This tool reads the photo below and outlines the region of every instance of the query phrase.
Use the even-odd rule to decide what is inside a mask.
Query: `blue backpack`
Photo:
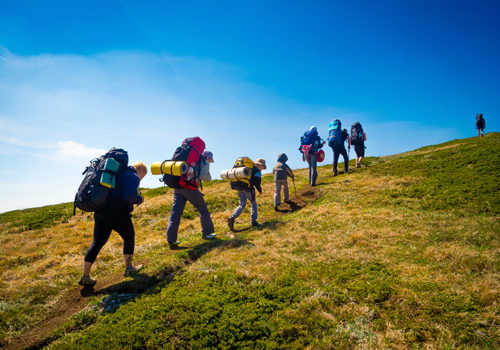
[[[329,125],[329,130],[328,145],[333,148],[337,145],[339,146],[343,146],[342,132],[341,127],[341,123],[339,119],[332,121]]]
[[[306,131],[304,134],[301,138],[301,144],[299,148],[299,151],[305,155],[310,154],[312,154],[317,151],[317,145],[315,145],[315,142],[318,137],[318,133],[315,129],[314,131]]]
[[[301,145],[313,145],[318,135],[318,132],[316,131],[306,131],[302,137],[301,138]]]

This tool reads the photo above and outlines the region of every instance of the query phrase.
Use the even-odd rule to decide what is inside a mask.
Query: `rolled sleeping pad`
[[[235,181],[241,179],[249,179],[252,170],[251,168],[243,167],[237,167],[239,168],[234,168],[226,170],[221,171],[220,175],[222,180],[230,180]]]
[[[119,166],[120,165],[115,159],[111,158],[107,158],[104,165],[102,174],[100,180],[100,184],[105,187],[110,188],[115,188],[116,178],[116,173],[118,172]]]
[[[187,163],[183,161],[164,161],[162,162],[155,162],[151,164],[151,173],[154,175],[160,175],[165,174],[177,176],[180,176],[187,173],[188,169]]]

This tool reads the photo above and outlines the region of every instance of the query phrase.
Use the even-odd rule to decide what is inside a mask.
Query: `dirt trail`
[[[71,290],[64,294],[50,310],[46,319],[35,325],[20,337],[7,344],[2,344],[2,348],[8,349],[33,348],[37,348],[43,345],[48,336],[67,321],[74,314],[82,310],[87,306],[90,296],[98,294],[100,290],[108,288],[112,286],[124,278],[120,274],[111,278],[99,280],[95,287],[96,291],[92,292],[86,291],[82,288],[78,288]]]
[[[141,293],[150,288],[151,288],[151,276],[141,275],[145,277],[125,281],[121,273],[111,277],[100,279],[93,289],[85,288],[76,288],[65,293],[51,309],[45,319],[24,333],[18,338],[12,340],[8,343],[0,345],[1,349],[35,349],[40,348],[48,344],[53,340],[49,338],[53,332],[59,328],[73,315],[84,309],[88,304],[90,297],[97,295],[102,296],[109,295],[116,292],[130,292]],[[267,221],[300,209],[314,202],[321,197],[322,193],[317,187],[308,187],[295,192],[292,187],[290,193],[292,203],[284,203],[280,205],[280,210],[272,217],[264,219]],[[234,238],[233,240],[216,243],[207,242],[191,249],[190,260],[183,262],[185,266],[195,261],[203,254],[217,246],[237,246],[245,243],[238,239],[228,231],[228,237]],[[176,269],[168,268],[164,271],[160,271],[156,276],[158,278],[167,278],[171,279],[183,268],[180,266]]]

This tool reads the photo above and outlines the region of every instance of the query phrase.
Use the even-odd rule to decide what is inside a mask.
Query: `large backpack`
[[[299,151],[305,155],[309,154],[311,151],[315,152],[314,145],[315,141],[318,136],[318,134],[316,130],[312,131],[306,131],[302,137],[301,138],[301,145],[299,149]]]
[[[328,145],[333,148],[333,147],[338,146],[343,146],[344,142],[342,138],[341,122],[338,119],[333,121],[329,124],[329,128]]]
[[[248,157],[239,157],[234,164],[233,169],[236,168],[245,167],[251,169],[248,176],[244,178],[234,179],[230,179],[231,183],[231,188],[235,190],[247,190],[251,188],[251,178],[253,174],[254,162]]]
[[[191,138],[187,138],[182,142],[181,146],[176,149],[171,160],[176,161],[185,161],[188,165],[188,172],[179,176],[164,174],[162,180],[168,187],[175,188],[184,188],[192,190],[196,190],[198,186],[197,178],[199,177],[201,164],[203,160],[202,154],[205,149],[205,142],[199,137],[193,137]]]
[[[117,171],[111,173],[116,176],[119,173],[125,170],[128,166],[128,154],[125,150],[118,148],[112,148],[104,155],[98,158],[91,160],[90,165],[86,168],[82,174],[85,176],[77,191],[74,202],[74,215],[77,208],[87,212],[92,212],[100,210],[106,206],[108,196],[110,189],[108,186],[101,185],[101,177],[104,171],[105,172],[104,167],[107,159],[111,158],[118,162],[119,166]]]
[[[351,127],[351,144],[354,145],[360,144],[363,140],[363,129],[360,123],[359,122],[355,122]]]

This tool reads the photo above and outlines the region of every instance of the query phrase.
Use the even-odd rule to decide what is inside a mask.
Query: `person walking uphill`
[[[288,185],[287,178],[290,177],[294,180],[294,175],[291,169],[285,162],[289,159],[285,153],[282,153],[278,156],[278,160],[273,169],[275,186],[274,207],[275,210],[278,210],[278,207],[281,203],[281,188],[283,185],[283,198],[285,203],[291,203],[289,195],[289,190]]]
[[[112,230],[117,231],[124,241],[123,250],[125,265],[125,270],[124,275],[128,276],[138,270],[132,264],[135,242],[135,232],[130,213],[133,211],[133,204],[139,205],[143,202],[143,198],[138,192],[140,182],[147,173],[147,168],[143,162],[137,162],[117,175],[116,187],[110,191],[106,206],[101,210],[94,212],[94,227],[93,240],[85,255],[83,270],[83,275],[78,283],[81,285],[93,285],[97,282],[90,277],[90,270],[99,252],[109,239]]]
[[[476,116],[476,120],[475,125],[478,132],[478,137],[484,137],[485,121],[485,120],[482,113],[478,113]]]
[[[312,187],[316,185],[317,175],[317,156],[318,150],[322,148],[325,143],[319,136],[316,127],[312,126],[308,132],[307,130],[301,138],[301,145],[299,150],[303,155],[303,161],[307,161],[309,168],[309,183]]]
[[[366,140],[366,136],[360,123],[356,122],[351,125],[351,145],[354,145],[356,156],[356,168],[361,168],[361,162],[365,155],[365,147],[364,143]]]
[[[333,175],[336,176],[338,175],[337,168],[338,160],[341,153],[344,160],[344,172],[348,174],[349,168],[349,159],[344,145],[346,140],[348,140],[348,147],[350,151],[351,141],[346,129],[341,129],[341,124],[340,120],[336,119],[331,122],[329,126],[329,130],[328,145],[332,148],[334,157],[333,164]]]
[[[186,202],[189,201],[199,212],[202,229],[202,238],[207,240],[216,238],[214,226],[203,195],[198,188],[202,181],[209,181],[211,178],[209,171],[209,163],[213,162],[213,156],[211,152],[203,152],[205,148],[205,143],[200,137],[185,139],[181,146],[174,153],[173,160],[186,161],[189,167],[188,173],[180,176],[164,175],[164,180],[167,185],[174,188],[172,207],[167,229],[167,242],[171,249],[177,249],[179,244],[177,240],[179,226],[181,217],[185,208]]]
[[[267,168],[265,160],[259,157],[254,163],[249,157],[239,157],[235,163],[234,168],[241,167],[245,167],[251,169],[251,172],[248,178],[244,178],[233,181],[231,181],[231,188],[238,191],[239,201],[239,205],[228,220],[228,226],[230,230],[234,230],[234,225],[235,219],[241,215],[246,205],[247,199],[251,204],[251,215],[252,227],[260,225],[257,221],[258,217],[258,206],[256,200],[255,188],[260,193],[262,193],[261,182],[261,171]]]

